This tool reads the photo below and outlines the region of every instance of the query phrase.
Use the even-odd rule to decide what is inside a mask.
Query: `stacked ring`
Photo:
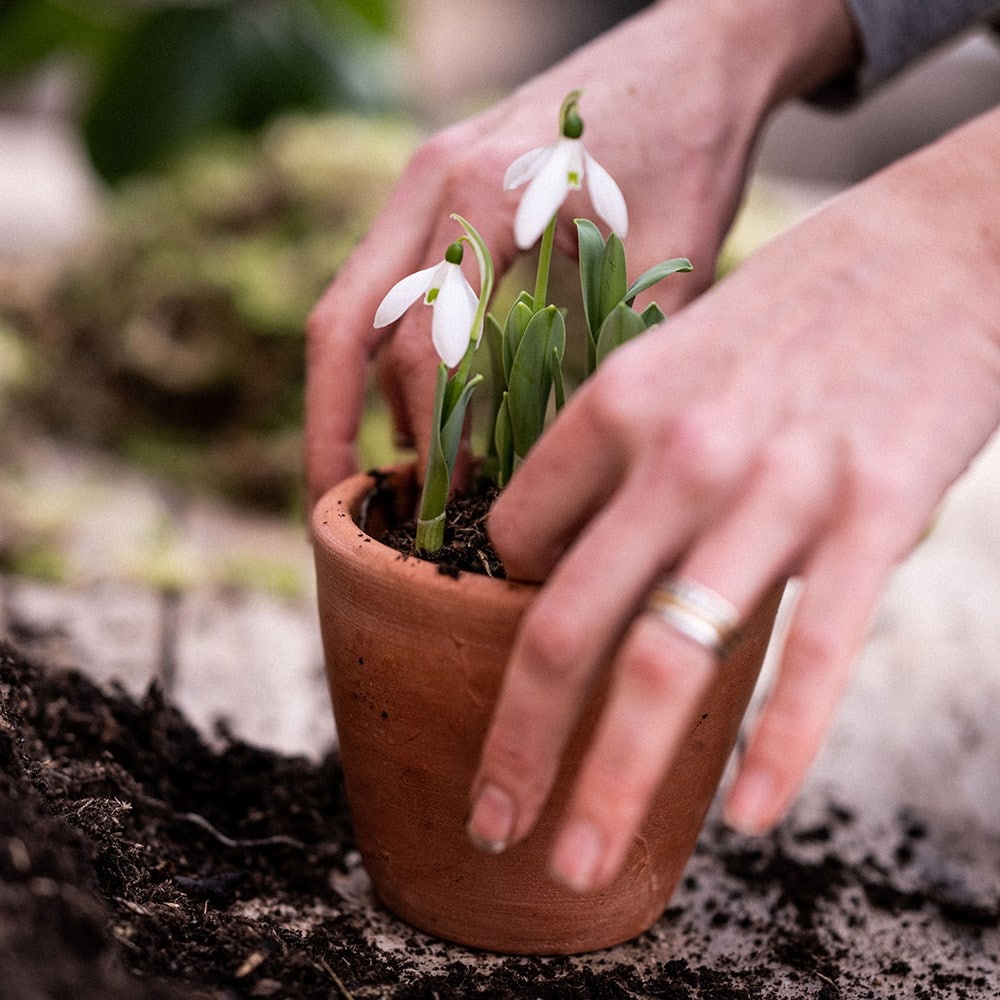
[[[671,576],[665,578],[653,589],[646,603],[646,610],[655,614],[674,629],[716,655],[721,655],[732,638],[739,623],[739,612],[730,602],[716,592],[693,581]]]

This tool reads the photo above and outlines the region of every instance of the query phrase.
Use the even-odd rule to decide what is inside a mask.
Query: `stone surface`
[[[171,693],[175,701],[197,727],[211,734],[217,720],[241,738],[288,753],[320,753],[333,743],[332,715],[325,681],[317,615],[311,603],[292,604],[250,591],[197,589],[180,596],[175,623],[176,674]]]
[[[161,674],[165,637],[162,599],[155,591],[117,582],[98,583],[77,588],[60,587],[20,578],[6,578],[3,582],[3,629],[32,653],[57,666],[79,668],[102,684],[117,681],[133,694],[141,694],[152,680]]]

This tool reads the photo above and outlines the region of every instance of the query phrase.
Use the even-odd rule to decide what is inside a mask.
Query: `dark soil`
[[[987,940],[994,941],[1000,910],[996,894],[969,892],[956,877],[926,877],[934,840],[920,817],[901,815],[882,854],[852,854],[857,824],[850,811],[828,803],[815,823],[791,823],[771,838],[749,841],[709,825],[672,909],[637,945],[584,959],[490,958],[434,942],[391,919],[368,896],[343,890],[359,873],[336,757],[318,763],[278,756],[228,738],[221,750],[211,750],[154,687],[138,703],[119,690],[104,692],[76,673],[49,671],[0,640],[0,1000],[279,997],[300,1000],[348,998],[666,998],[670,1000],[751,1000],[755,998],[975,998],[1000,996]],[[913,935],[948,943],[938,956],[913,947]],[[396,946],[380,944],[379,933],[393,937]]]
[[[490,509],[499,492],[497,487],[481,481],[471,493],[454,497],[448,503],[444,545],[434,553],[421,553],[419,557],[437,564],[442,573],[455,576],[464,571],[500,578],[506,578],[504,566],[491,544],[486,527]],[[417,521],[410,518],[379,540],[407,555],[415,555]]]

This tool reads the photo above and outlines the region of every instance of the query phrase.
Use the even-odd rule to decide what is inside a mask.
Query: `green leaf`
[[[521,291],[516,299],[514,304],[524,303],[531,311],[533,314],[535,311],[534,302],[534,298],[532,294],[526,291]]]
[[[641,292],[651,287],[669,275],[678,272],[689,272],[693,270],[691,263],[687,258],[675,258],[660,263],[643,273],[628,289],[623,297],[627,304],[631,306],[636,296]]]
[[[459,445],[465,416],[472,393],[483,377],[478,374],[464,385],[449,413],[445,414],[446,398],[455,380],[449,381],[447,366],[442,362],[438,368],[435,392],[431,440],[418,520],[418,548],[428,552],[439,546],[442,536],[442,526],[438,523],[445,513],[452,475]]]
[[[503,340],[503,348],[502,357],[503,361],[504,383],[509,386],[515,357],[520,344],[534,314],[531,308],[519,298],[515,303],[508,315]]]
[[[431,521],[438,517],[444,512],[450,485],[450,472],[442,445],[441,432],[444,402],[448,380],[448,368],[443,362],[438,367],[432,419],[432,432],[420,508],[420,520]]]
[[[520,342],[511,371],[508,404],[510,414],[515,454],[523,458],[541,433],[552,385],[552,358],[554,349],[560,360],[565,346],[565,321],[560,311],[554,306],[550,306],[533,316]]]
[[[182,139],[203,134],[231,117],[234,77],[239,75],[237,50],[233,43],[234,22],[238,19],[231,9],[215,6],[198,9],[163,7],[146,16],[113,52],[82,124],[91,160],[105,179],[112,181],[160,162]]]
[[[667,318],[658,305],[654,302],[649,305],[640,315],[647,329],[662,322]]]
[[[490,412],[491,416],[491,426],[495,426],[496,417],[499,411],[506,386],[503,368],[503,331],[493,314],[487,314],[485,334],[490,365],[491,379],[490,378],[491,398]],[[488,456],[492,456],[494,452],[494,439],[491,434],[488,446]]]
[[[465,384],[452,410],[446,417],[440,432],[440,446],[447,466],[450,488],[450,479],[453,471],[458,449],[460,443],[465,416],[472,393],[484,377],[478,373]]]
[[[592,346],[595,342],[600,325],[601,274],[604,251],[604,241],[597,227],[587,219],[575,219],[578,236],[579,262],[582,296],[585,316]]]
[[[509,407],[509,394],[504,391],[498,411],[494,427],[494,444],[497,456],[497,485],[502,488],[506,485],[513,471],[514,451],[513,435]]]
[[[613,232],[606,242],[602,261],[598,321],[601,326],[612,311],[624,298],[627,290],[626,262],[624,249],[621,239]]]
[[[562,409],[565,404],[565,390],[562,369],[562,356],[555,345],[552,350],[551,361],[551,370],[553,381],[555,409],[557,413]]]
[[[597,362],[599,366],[611,351],[644,332],[646,326],[641,316],[622,302],[614,308],[603,323],[598,337],[597,352]]]

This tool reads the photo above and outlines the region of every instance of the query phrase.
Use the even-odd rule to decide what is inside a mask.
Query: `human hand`
[[[694,262],[694,274],[674,282],[659,302],[669,312],[710,283],[719,246],[737,206],[754,137],[768,108],[787,94],[817,83],[844,62],[852,40],[839,0],[804,4],[799,0],[717,0],[671,0],[656,5],[584,48],[489,111],[432,137],[415,155],[381,215],[314,310],[308,323],[308,379],[306,397],[306,462],[310,501],[354,469],[356,438],[369,364],[377,354],[379,383],[390,406],[399,439],[416,443],[419,469],[425,467],[436,366],[425,310],[413,310],[386,331],[372,329],[378,301],[399,278],[437,262],[460,233],[449,217],[455,212],[475,224],[491,248],[499,277],[516,257],[512,221],[520,192],[502,192],[503,173],[519,154],[555,139],[553,111],[567,93],[581,87],[586,118],[598,124],[586,136],[588,148],[624,188],[634,222],[628,240],[630,264],[638,273],[663,258],[683,253]],[[575,232],[569,221],[582,208],[579,195],[564,204],[557,238],[564,250],[575,253]]]
[[[618,349],[580,390],[533,449],[494,508],[490,533],[512,577],[546,581],[521,627],[473,790],[470,832],[477,841],[504,846],[525,837],[540,812],[585,692],[604,665],[613,672],[606,707],[571,798],[552,859],[555,876],[578,890],[601,886],[614,876],[715,666],[711,654],[641,609],[651,586],[668,571],[719,592],[745,615],[773,582],[795,572],[803,584],[776,680],[728,797],[727,816],[738,827],[757,833],[774,825],[789,804],[830,723],[886,577],[923,533],[939,500],[995,429],[1000,418],[1000,327],[995,306],[1000,279],[1000,230],[987,220],[1000,218],[1000,108],[856,188],[757,254],[722,283],[655,330]]]

